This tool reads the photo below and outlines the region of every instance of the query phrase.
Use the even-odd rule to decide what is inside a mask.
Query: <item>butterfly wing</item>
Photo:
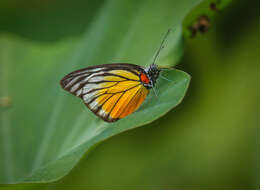
[[[83,99],[86,106],[98,116],[104,120],[108,122],[113,122],[125,117],[133,112],[138,109],[141,104],[145,99],[150,90],[144,87],[140,81],[140,75],[143,71],[143,68],[137,65],[131,64],[105,64],[107,65],[102,65],[90,67],[73,72],[69,74],[62,79],[60,83],[63,88],[73,94]]]

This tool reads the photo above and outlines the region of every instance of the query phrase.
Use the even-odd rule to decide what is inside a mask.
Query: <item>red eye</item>
[[[148,84],[150,81],[146,74],[142,73],[140,76],[141,82]]]

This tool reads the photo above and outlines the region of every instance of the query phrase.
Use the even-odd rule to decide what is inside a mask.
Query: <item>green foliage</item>
[[[183,32],[185,37],[189,38],[191,37],[195,37],[196,33],[200,32],[203,33],[207,32],[211,25],[212,19],[213,21],[216,14],[220,14],[222,10],[230,4],[232,0],[205,0],[195,8],[187,15],[185,21],[184,19],[183,26],[184,30]],[[204,23],[200,23],[200,18],[204,18],[204,22]],[[198,26],[200,25],[205,25],[203,26]],[[206,24],[205,22],[209,22],[207,23]]]
[[[165,73],[166,77],[174,82],[159,81],[158,87],[159,97],[150,96],[141,108],[134,114],[113,124],[106,123],[97,118],[84,106],[80,100],[63,91],[59,85],[59,80],[67,73],[86,66],[112,62],[128,62],[146,66],[150,64],[163,36],[168,28],[174,28],[158,61],[159,65],[175,65],[182,55],[183,51],[182,44],[182,22],[186,14],[201,0],[186,0],[181,2],[170,0],[157,1],[147,0],[139,1],[116,0],[112,1],[100,2],[101,6],[95,6],[98,10],[91,20],[87,24],[84,33],[79,36],[63,40],[59,42],[45,43],[28,40],[8,34],[1,34],[0,41],[1,93],[0,150],[2,156],[0,164],[0,183],[48,182],[56,180],[68,173],[75,165],[83,155],[97,144],[112,136],[124,131],[149,123],[159,118],[180,103],[187,89],[191,77],[183,72],[176,70]],[[24,30],[18,30],[17,34],[36,40],[39,36],[25,34]]]
[[[191,73],[192,79],[189,92],[181,105],[160,119],[148,125],[117,136],[99,146],[90,154],[67,176],[59,181],[48,185],[46,189],[50,190],[57,189],[68,190],[76,187],[80,190],[87,187],[94,190],[111,189],[124,189],[128,190],[137,189],[157,190],[164,189],[219,190],[259,190],[259,130],[260,96],[259,73],[260,69],[259,60],[260,27],[259,23],[260,13],[248,14],[244,20],[236,20],[241,12],[248,13],[251,9],[246,9],[247,6],[252,8],[255,4],[249,6],[247,2],[242,1],[239,3],[233,4],[218,17],[212,24],[212,28],[209,33],[186,41],[186,52],[181,64],[183,69]],[[225,40],[229,37],[229,41]]]
[[[193,10],[183,24],[185,33],[190,31],[186,29],[202,14],[210,17],[211,31],[203,36],[197,35],[196,38],[186,40],[186,51],[180,67],[192,75],[192,82],[188,93],[182,104],[159,119],[135,130],[130,130],[108,140],[82,159],[80,163],[65,177],[56,182],[40,184],[21,184],[0,186],[0,190],[29,190],[112,189],[161,189],[198,189],[255,190],[259,189],[259,152],[258,148],[260,94],[259,77],[259,29],[260,11],[255,11],[259,5],[258,1],[240,1],[235,2],[229,8],[222,11],[209,11],[209,1],[205,1],[200,7]],[[88,30],[98,21],[102,27],[101,15],[111,3],[104,5],[104,1],[92,1],[91,6],[84,0],[79,0],[72,4],[67,0],[44,1],[44,6],[37,1],[2,0],[0,4],[0,30],[5,32],[0,37],[0,129],[0,180],[6,182],[22,182],[31,170],[40,146],[45,147],[40,162],[50,162],[66,150],[70,156],[67,160],[79,159],[77,151],[88,152],[94,147],[77,146],[77,142],[81,143],[89,133],[84,133],[88,117],[93,116],[82,104],[80,100],[61,90],[57,84],[61,77],[72,70],[89,65],[88,57],[92,55],[93,63],[126,61],[143,65],[148,65],[164,34],[168,28],[163,23],[151,24],[143,23],[143,28],[139,25],[135,30],[127,31],[127,25],[131,28],[135,26],[143,12],[150,11],[160,20],[164,14],[162,10],[157,13],[160,2],[151,10],[143,4],[137,17],[133,18],[136,13],[122,21],[112,24],[126,27],[117,33],[117,28],[113,30],[105,25],[104,37],[95,42],[100,34],[94,35],[97,30]],[[185,73],[177,71],[164,73],[179,83],[175,84],[159,80],[159,92],[160,96],[157,100],[152,93],[141,109],[130,118],[137,118],[139,114],[151,118],[145,111],[154,113],[153,106],[162,107],[164,102],[170,102],[169,109],[164,107],[165,111],[157,110],[159,115],[173,107],[181,98],[171,100],[163,98],[169,94],[180,96],[170,91],[179,91],[177,86],[190,79]],[[177,28],[177,32],[172,35],[158,63],[168,65],[175,64],[182,54],[181,30]],[[69,169],[65,159],[61,159],[43,172],[34,173],[34,177],[53,176],[58,168],[66,173]],[[174,6],[161,9],[174,10],[166,19],[168,23],[179,12],[178,1],[176,11]],[[220,9],[230,0],[217,0]],[[134,5],[137,1],[124,6],[123,11],[127,13],[126,6]],[[97,57],[96,52],[102,52],[105,57]],[[75,151],[70,155],[71,145],[75,145]],[[44,134],[52,134],[43,141]],[[142,52],[147,56],[142,63]],[[216,13],[220,16],[216,19],[211,16]],[[144,34],[139,30],[148,27]],[[147,35],[144,43],[139,42]],[[123,46],[124,36],[128,37]],[[136,6],[128,11],[136,11]],[[150,36],[149,29],[155,34]],[[152,17],[143,21],[152,21]],[[93,123],[100,123],[95,118]],[[169,92],[162,94],[166,88]],[[114,50],[109,50],[110,44]],[[111,30],[110,35],[105,34]],[[155,40],[150,43],[150,38]],[[121,47],[126,47],[120,52]],[[36,165],[38,170],[40,165]]]

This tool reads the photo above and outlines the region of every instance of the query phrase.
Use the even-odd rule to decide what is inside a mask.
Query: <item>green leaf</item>
[[[60,88],[59,81],[64,75],[76,69],[93,65],[115,62],[127,62],[146,66],[150,64],[163,36],[169,28],[173,28],[158,61],[158,65],[175,65],[183,53],[181,23],[188,11],[198,4],[199,0],[187,0],[182,2],[170,0],[155,1],[149,0],[137,1],[115,0],[105,2],[93,20],[88,26],[85,34],[77,39],[68,39],[58,43],[44,44],[29,41],[8,35],[1,35],[0,44],[1,100],[0,112],[1,116],[0,127],[0,152],[2,156],[0,162],[0,183],[47,182],[57,180],[69,172],[84,154],[99,143],[112,136],[124,131],[152,122],[180,103],[185,94],[189,83],[190,77],[182,71],[174,70],[163,73],[173,82],[159,80],[157,87],[159,96],[155,97],[152,92],[139,110],[128,117],[112,124],[106,123],[99,119],[87,109],[79,99],[67,93]]]

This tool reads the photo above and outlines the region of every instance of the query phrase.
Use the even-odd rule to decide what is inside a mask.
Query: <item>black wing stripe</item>
[[[115,82],[117,83],[112,85],[111,86],[98,88],[93,88],[95,89],[90,90],[87,92],[81,95],[85,95],[96,91],[110,88],[116,86],[118,83],[119,85],[119,82]]]
[[[121,82],[126,81],[128,80],[117,81],[103,80],[99,80],[101,81],[91,82],[87,82],[84,84],[99,84],[109,82]]]
[[[95,68],[100,70],[96,71],[95,70],[95,69],[90,67],[78,70],[68,74],[67,77],[71,77],[69,76],[75,77],[80,75],[83,74],[89,73],[89,74],[93,73],[104,72],[114,70],[123,70],[131,72],[136,75],[138,75],[138,72],[142,72],[145,70],[139,66],[135,67],[130,67],[133,65],[131,64],[107,64],[105,65],[100,65],[104,67],[103,68],[99,67],[99,68],[97,67]],[[93,70],[95,71],[90,71]]]
[[[105,73],[101,74],[98,74],[92,77],[95,78],[93,77],[106,76],[113,76],[128,80],[133,81],[140,81],[138,80],[130,79],[121,75],[116,74],[112,73]]]
[[[137,70],[136,69],[132,69],[127,67],[117,66],[119,67],[109,68],[108,68],[102,71],[104,71],[119,70],[123,70],[128,71],[138,76],[139,75],[137,71],[136,73]],[[139,72],[141,72],[140,70]]]
[[[103,71],[103,69],[99,69],[99,70],[92,69],[90,70],[86,68],[84,72],[83,70],[81,71],[76,71],[69,74],[68,76],[74,77],[79,76],[83,74],[91,74],[101,72]]]

